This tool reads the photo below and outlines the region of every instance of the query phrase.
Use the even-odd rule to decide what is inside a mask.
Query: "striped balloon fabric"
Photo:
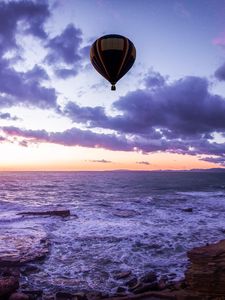
[[[136,56],[136,50],[132,42],[127,38],[123,36],[114,34],[109,34],[111,35],[106,35],[96,40],[93,44],[90,51],[90,59],[92,64],[97,71],[106,79],[112,84],[111,90],[116,90],[115,84],[127,73],[134,63]]]

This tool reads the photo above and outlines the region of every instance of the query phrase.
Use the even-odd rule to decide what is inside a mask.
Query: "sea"
[[[167,172],[127,171],[112,171],[108,172],[0,172],[0,236],[5,235],[0,244],[0,258],[6,246],[10,251],[21,251],[13,248],[13,240],[20,239],[20,243],[26,243],[28,235],[35,236],[45,235],[49,242],[49,252],[45,259],[31,262],[32,267],[36,267],[35,272],[26,273],[21,279],[21,285],[28,289],[40,289],[51,292],[65,289],[73,291],[90,290],[113,292],[128,279],[119,279],[118,274],[125,272],[131,272],[131,277],[139,277],[151,271],[157,272],[158,276],[166,276],[172,280],[181,279],[188,265],[187,251],[195,247],[218,241],[225,238],[225,172]],[[57,216],[37,216],[18,214],[25,212],[38,212],[70,209],[71,215],[65,218]]]

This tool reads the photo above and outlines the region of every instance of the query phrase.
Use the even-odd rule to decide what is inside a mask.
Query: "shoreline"
[[[168,280],[166,276],[158,277],[156,273],[151,271],[139,278],[132,277],[132,272],[123,272],[117,274],[118,279],[124,279],[124,285],[119,286],[116,293],[112,294],[103,293],[100,291],[83,291],[72,293],[63,288],[59,291],[46,295],[44,290],[38,290],[22,289],[20,282],[20,275],[25,272],[35,272],[35,269],[30,268],[26,269],[27,262],[21,262],[12,257],[8,257],[0,256],[0,299],[3,300],[101,300],[105,299],[112,300],[123,300],[134,299],[147,300],[168,299],[187,300],[196,299],[194,300],[213,299],[221,300],[225,299],[225,287],[224,283],[225,275],[225,239],[216,243],[194,248],[186,253],[189,259],[188,267],[184,275],[184,279],[177,281]],[[47,256],[47,251],[42,256],[36,257],[29,260],[43,259]]]

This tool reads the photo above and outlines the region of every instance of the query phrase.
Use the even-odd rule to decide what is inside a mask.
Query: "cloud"
[[[146,80],[146,88],[141,90],[130,92],[113,103],[113,108],[119,113],[114,116],[107,114],[103,107],[81,107],[74,103],[70,102],[66,105],[64,113],[75,122],[83,123],[90,128],[110,129],[116,132],[117,136],[125,136],[131,150],[135,149],[146,153],[160,151],[182,154],[197,155],[197,154],[218,155],[224,155],[225,151],[225,143],[215,143],[213,136],[215,132],[225,134],[225,98],[212,94],[209,90],[210,85],[207,79],[193,76],[188,76],[168,84],[166,78],[158,73],[154,72],[149,74]]]
[[[167,78],[163,77],[159,72],[152,71],[146,76],[145,80],[144,80],[147,86],[147,87],[152,88],[150,87],[157,88],[163,86],[164,86]]]
[[[49,40],[47,46],[50,50],[50,52],[46,58],[46,59],[50,64],[54,64],[57,62],[63,62],[70,65],[76,63],[80,58],[79,53],[78,55],[78,50],[82,41],[81,34],[82,36],[81,30],[76,28],[73,24],[69,24],[61,34]]]
[[[218,157],[209,157],[199,159],[201,160],[213,163],[218,164],[222,166],[225,166],[225,154],[224,156]]]
[[[144,139],[139,136],[126,136],[122,134],[108,134],[96,133],[89,130],[82,130],[77,128],[73,128],[66,130],[63,132],[48,132],[44,130],[32,130],[22,129],[12,126],[0,127],[1,132],[5,134],[8,139],[13,138],[12,142],[17,138],[19,138],[19,142],[26,146],[30,143],[49,143],[58,144],[66,146],[79,146],[91,148],[101,148],[114,151],[140,151],[144,153],[149,153],[159,151],[182,154],[197,155],[215,155],[221,157],[225,157],[225,143],[210,142],[204,139],[197,139],[189,140],[191,139],[181,140],[177,139],[173,140],[159,139],[161,140],[154,140],[146,138]],[[148,165],[148,162],[143,161],[136,163]],[[204,160],[211,161],[207,159],[201,159]]]
[[[25,138],[27,142],[38,143],[44,142],[58,144],[66,146],[81,146],[91,148],[102,148],[110,150],[127,151],[131,151],[134,144],[128,142],[126,138],[122,136],[117,136],[113,134],[99,134],[88,130],[84,130],[73,128],[67,130],[63,132],[48,132],[44,130],[32,130],[22,129],[12,126],[6,126],[0,128],[1,131],[8,136],[14,137]]]
[[[49,78],[49,77],[45,70],[41,67],[37,65],[35,65],[32,69],[26,72],[26,78],[30,80],[34,80],[41,81],[48,80]]]
[[[47,35],[44,29],[44,25],[46,21],[50,14],[47,2],[39,1],[41,2],[27,1],[12,1],[8,2],[0,1],[0,26],[1,30],[0,43],[1,44],[0,51],[1,54],[8,50],[10,50],[14,48],[18,48],[16,41],[16,33],[19,31],[38,37],[42,39],[45,39]]]
[[[57,76],[65,79],[65,78],[76,75],[78,71],[82,57],[79,51],[81,46],[82,40],[82,33],[80,29],[75,27],[73,24],[69,24],[62,33],[49,40],[46,47],[48,48],[49,52],[45,59],[47,63],[54,66]],[[83,50],[85,54],[85,49],[83,49]]]
[[[69,117],[72,121],[80,123],[84,123],[95,122],[97,123],[103,121],[103,122],[107,122],[108,121],[108,117],[106,116],[104,108],[99,106],[95,107],[81,107],[77,105],[77,104],[70,101],[70,102],[67,103],[64,109],[64,114]]]
[[[204,78],[189,76],[176,81],[169,85],[165,84],[161,84],[156,88],[152,90],[151,85],[145,89],[131,92],[122,97],[113,104],[114,108],[120,113],[116,116],[111,116],[107,115],[102,107],[80,107],[76,104],[70,102],[65,108],[65,114],[74,121],[88,124],[89,127],[95,127],[111,129],[121,133],[126,133],[142,135],[147,135],[152,138],[157,139],[164,137],[169,139],[178,138],[189,138],[194,137],[198,138],[203,135],[210,139],[210,134],[216,131],[225,131],[225,99],[220,96],[209,93],[209,82]]]
[[[225,80],[225,62],[223,65],[218,68],[215,72],[215,76],[218,80],[223,81]]]
[[[72,76],[76,76],[78,74],[78,70],[75,68],[55,68],[55,73],[57,77],[64,79],[66,79]]]
[[[9,113],[4,113],[0,112],[0,119],[9,120],[11,120],[14,121],[19,119],[15,116],[11,116],[11,114]]]
[[[14,68],[16,62],[18,62],[18,58],[22,59],[23,47],[23,43],[17,41],[28,35],[32,36],[31,41],[33,37],[37,37],[49,52],[46,57],[46,61],[53,67],[56,76],[65,79],[72,76],[76,76],[79,70],[83,56],[85,52],[85,47],[81,49],[82,35],[81,30],[70,24],[57,36],[50,38],[45,29],[45,24],[51,15],[48,1],[34,1],[28,0],[16,1],[0,1],[0,77],[0,107],[7,107],[21,105],[28,107],[36,107],[44,109],[54,108],[58,108],[57,103],[57,97],[56,90],[45,83],[50,80],[46,71],[41,66],[37,65],[33,66],[30,70],[20,71]],[[78,52],[82,50],[82,54]]]
[[[102,159],[100,160],[89,160],[89,162],[98,163],[111,163],[113,162],[108,160]]]
[[[46,1],[31,1],[25,0],[23,1],[11,1],[7,2],[3,1],[0,2],[0,26],[1,30],[0,37],[0,97],[1,100],[0,107],[7,107],[17,105],[34,106],[42,108],[49,108],[56,107],[56,92],[54,88],[44,87],[41,83],[45,80],[49,80],[48,76],[44,69],[36,65],[31,69],[25,72],[17,71],[13,68],[14,57],[8,58],[6,54],[10,51],[15,50],[16,56],[22,50],[17,43],[18,33],[25,35],[31,35],[37,37],[42,40],[47,40],[48,37],[44,28],[45,23],[50,15],[49,7]]]
[[[121,131],[126,126],[132,130],[141,132],[149,130],[149,128],[156,127],[162,129],[166,129],[168,133],[172,132],[176,137],[191,136],[225,129],[224,115],[225,111],[225,103],[223,98],[209,93],[208,88],[209,84],[207,80],[203,78],[189,76],[176,81],[170,85],[166,85],[153,91],[148,89],[131,92],[114,103],[114,107],[124,114],[122,117],[118,117],[113,121],[121,124]],[[163,133],[166,135],[166,131]]]
[[[7,106],[20,105],[30,106],[43,108],[43,109],[56,107],[56,92],[54,88],[48,88],[41,85],[42,81],[47,79],[48,77],[45,71],[41,68],[35,65],[34,68],[26,72],[17,72],[12,68],[11,68],[6,60],[0,60],[0,91],[3,95],[2,96],[3,100],[0,104],[1,107]]]
[[[149,165],[150,165],[150,163],[146,161],[139,161],[141,162],[136,162],[136,164]]]
[[[28,147],[29,145],[29,143],[25,140],[21,140],[23,141],[19,141],[18,144],[23,147]]]
[[[34,141],[41,142],[47,141],[49,137],[49,134],[44,130],[26,130],[22,129],[12,126],[6,126],[0,128],[2,132],[8,135],[8,136],[21,137],[29,139]]]
[[[90,53],[91,45],[86,45],[88,46],[83,47],[80,49],[80,53],[82,57],[82,58],[87,59],[89,60],[90,56]]]
[[[113,134],[100,134],[87,130],[81,130],[76,128],[72,128],[67,130],[62,133],[61,132],[51,133],[48,141],[52,143],[60,144],[68,146],[80,146],[92,148],[102,148],[112,150],[125,151],[129,151],[132,149],[132,145],[129,144],[125,137],[119,137]]]

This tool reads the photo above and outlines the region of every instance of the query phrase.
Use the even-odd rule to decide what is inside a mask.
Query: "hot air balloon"
[[[127,73],[134,63],[136,56],[136,50],[132,42],[127,38],[123,36],[115,34],[106,35],[101,37],[94,42],[91,48],[90,53],[90,59],[92,64],[97,71],[107,80],[111,83],[111,90],[116,90],[115,84]]]

